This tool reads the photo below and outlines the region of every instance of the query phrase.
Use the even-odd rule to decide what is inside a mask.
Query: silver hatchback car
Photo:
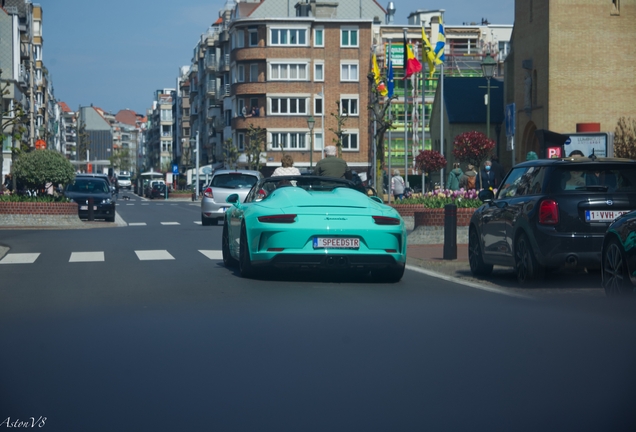
[[[203,195],[201,203],[201,221],[203,226],[214,225],[223,220],[225,211],[231,205],[226,202],[226,198],[230,195],[235,193],[239,195],[240,200],[242,203],[253,185],[257,183],[263,176],[259,171],[247,170],[218,170],[214,172],[209,184],[203,188]]]

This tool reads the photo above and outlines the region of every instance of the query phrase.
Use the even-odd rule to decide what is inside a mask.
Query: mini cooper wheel
[[[229,230],[226,222],[223,226],[222,239],[222,252],[223,262],[226,267],[234,267],[239,263],[235,258],[231,256],[229,245]]]
[[[515,267],[519,284],[524,284],[541,278],[544,274],[544,270],[537,261],[531,247],[529,239],[526,234],[521,234],[516,242],[515,249]]]
[[[604,251],[602,259],[602,284],[607,296],[615,296],[624,295],[633,292],[628,272],[626,256],[619,240],[614,238],[609,242]]]
[[[241,277],[246,278],[250,278],[254,276],[255,272],[251,262],[245,224],[243,223],[241,230],[240,238],[239,251],[239,268]]]
[[[476,229],[471,229],[469,239],[468,251],[470,268],[473,275],[478,276],[486,276],[492,273],[493,265],[487,264],[483,261],[483,256]]]

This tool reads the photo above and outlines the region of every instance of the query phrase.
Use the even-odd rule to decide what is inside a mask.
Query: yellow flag
[[[434,52],[433,48],[425,32],[425,28],[422,27],[423,52],[423,57],[426,61],[429,67],[429,77],[432,78],[434,74],[435,70],[435,66],[442,63],[436,56]]]
[[[372,66],[374,78],[377,88],[379,92],[382,96],[386,96],[388,93],[386,86],[381,79],[381,75],[377,60],[376,54],[374,52],[372,60],[373,65]]]

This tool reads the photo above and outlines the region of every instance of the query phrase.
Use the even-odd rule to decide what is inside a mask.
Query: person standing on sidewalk
[[[460,179],[463,173],[458,162],[453,163],[453,169],[449,173],[447,183],[448,189],[452,191],[458,190],[460,187]]]
[[[398,169],[394,169],[393,174],[391,181],[391,190],[393,195],[396,200],[400,199],[400,200],[404,198],[405,184],[404,180],[400,173]]]

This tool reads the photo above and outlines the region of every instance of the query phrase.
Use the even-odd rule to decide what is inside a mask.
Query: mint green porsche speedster
[[[238,265],[242,277],[254,277],[262,268],[327,269],[371,273],[374,279],[389,282],[397,282],[402,278],[405,268],[407,245],[407,235],[404,221],[396,210],[384,204],[378,197],[369,196],[347,180],[313,176],[284,176],[263,179],[254,185],[243,203],[236,194],[228,196],[227,201],[231,205],[225,213],[222,240],[223,261],[227,267]]]

